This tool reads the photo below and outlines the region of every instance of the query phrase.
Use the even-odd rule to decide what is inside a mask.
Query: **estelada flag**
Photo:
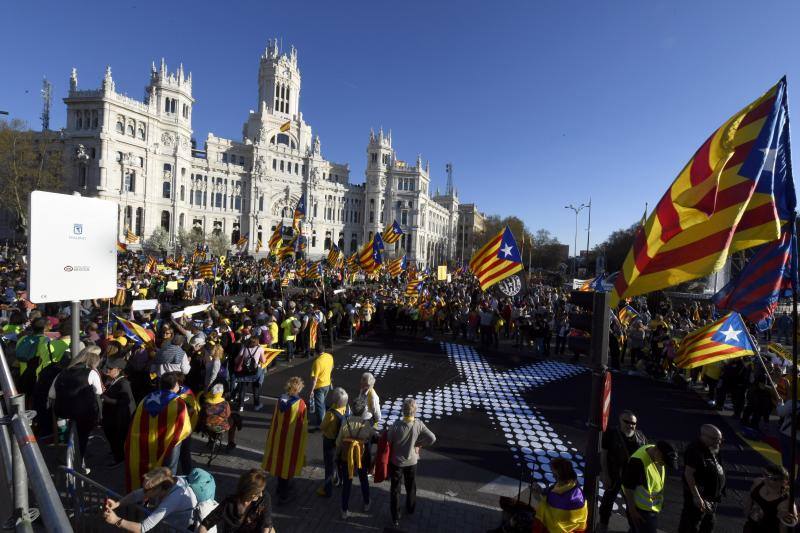
[[[483,291],[495,284],[523,269],[520,252],[510,228],[507,226],[474,254],[469,265],[470,269],[477,278]]]
[[[612,307],[621,299],[661,289],[709,274],[721,268],[732,253],[776,240],[780,237],[781,219],[776,204],[774,181],[778,142],[788,124],[788,107],[786,99],[786,80],[782,79],[764,95],[733,116],[711,135],[690,160],[656,206],[642,229],[638,230],[612,293]]]
[[[124,306],[126,301],[126,289],[123,287],[118,287],[115,296],[112,298],[111,303],[112,306],[119,307]]]
[[[309,347],[312,351],[316,347],[318,338],[319,324],[316,318],[312,318],[309,327]]]
[[[167,391],[154,391],[144,398],[135,411],[125,443],[125,464],[126,486],[128,491],[140,488],[142,476],[153,468],[163,466],[176,446],[191,435],[192,428],[186,402],[173,392]]]
[[[404,233],[401,227],[395,219],[391,224],[387,225],[382,235],[383,242],[387,244],[393,244],[397,242]]]
[[[265,368],[284,350],[280,349],[275,349],[269,348],[269,346],[265,344],[260,344],[264,354],[264,361],[259,365],[263,368]]]
[[[674,363],[680,368],[689,369],[724,360],[757,354],[757,347],[753,345],[741,316],[735,312],[731,312],[716,321],[688,334],[681,342],[675,357]]]
[[[126,336],[132,340],[138,345],[143,344],[147,346],[152,346],[154,343],[154,335],[153,333],[137,323],[123,318],[116,315],[113,315],[125,332]]]
[[[307,429],[307,410],[306,403],[300,398],[283,395],[276,404],[266,443],[262,468],[274,476],[284,479],[290,479],[301,474],[305,461]]]
[[[275,229],[268,242],[269,252],[275,254],[273,253],[277,253],[277,250],[280,245],[282,241],[282,223],[277,225],[276,225]]]

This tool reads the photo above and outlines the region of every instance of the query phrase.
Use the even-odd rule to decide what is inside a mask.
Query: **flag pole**
[[[791,393],[792,410],[791,421],[791,439],[790,462],[791,466],[789,494],[789,504],[793,507],[795,500],[795,491],[797,468],[796,464],[797,458],[797,378],[798,352],[798,307],[796,229],[797,217],[795,212],[790,219],[791,227],[791,254],[790,262],[791,266],[792,300],[792,360]],[[790,177],[791,176],[790,157],[787,153],[787,162]]]

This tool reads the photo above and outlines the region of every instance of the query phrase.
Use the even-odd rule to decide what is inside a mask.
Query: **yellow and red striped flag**
[[[291,128],[291,121],[287,121],[279,127],[281,133],[282,132],[286,132],[290,130]]]
[[[200,277],[205,278],[213,278],[215,275],[215,265],[209,262],[199,265],[198,270]]]
[[[277,253],[278,249],[281,244],[282,240],[282,223],[277,225],[275,229],[268,242],[269,252],[275,254],[273,253]]]
[[[266,368],[278,355],[285,350],[279,349],[273,349],[268,347],[270,346],[263,344],[259,346],[261,346],[264,353],[264,361],[259,365],[263,368]]]
[[[778,142],[788,126],[787,118],[786,83],[784,78],[765,94],[729,119],[706,140],[675,180],[654,209],[643,228],[637,231],[633,245],[616,280],[611,303],[614,307],[619,300],[661,289],[709,274],[721,268],[731,253],[776,240],[780,237],[781,222],[772,190]]]
[[[127,252],[127,245],[117,240],[116,247],[117,252],[119,253],[123,253]]]
[[[309,325],[309,348],[313,351],[317,344],[318,339],[319,325],[318,321],[314,318],[312,318]]]
[[[387,244],[393,244],[397,242],[404,233],[399,225],[395,219],[391,224],[387,225],[382,235],[383,242]]]
[[[274,476],[286,479],[301,475],[305,461],[306,439],[308,431],[307,408],[304,400],[298,397],[282,397],[276,404],[267,438],[262,464],[262,468]]]
[[[127,492],[140,487],[142,476],[155,467],[162,466],[170,456],[175,446],[191,435],[192,429],[187,403],[172,391],[156,391],[146,396],[138,406],[133,416],[125,443],[125,471]]]
[[[757,347],[753,345],[744,322],[738,313],[732,312],[712,323],[689,333],[681,342],[673,362],[680,368],[689,369],[724,360],[757,354]]]
[[[140,239],[140,237],[133,233],[130,229],[126,229],[126,233],[125,238],[127,243],[130,244],[134,244],[139,243]]]
[[[406,256],[390,260],[387,266],[388,273],[391,277],[395,277],[400,276],[405,269],[406,265]]]
[[[501,232],[475,253],[470,262],[470,269],[478,279],[483,291],[519,271],[523,268],[520,252],[510,228],[506,226]]]

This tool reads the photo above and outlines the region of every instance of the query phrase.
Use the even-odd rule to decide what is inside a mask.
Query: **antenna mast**
[[[446,186],[446,195],[452,195],[454,188],[453,179],[453,167],[452,163],[447,163],[446,166],[447,181]]]
[[[50,111],[52,100],[52,86],[45,76],[45,78],[43,78],[41,94],[43,106],[41,117],[42,127],[42,131],[49,131]]]

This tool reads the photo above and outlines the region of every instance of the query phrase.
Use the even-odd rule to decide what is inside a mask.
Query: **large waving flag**
[[[791,296],[791,289],[797,278],[797,246],[795,230],[796,195],[792,175],[788,127],[784,127],[775,146],[775,162],[773,176],[775,201],[780,219],[788,221],[783,225],[780,239],[756,248],[741,273],[718,292],[714,298],[715,305],[722,310],[733,310],[742,314],[747,320],[757,323],[765,329],[777,308],[778,298]],[[770,170],[766,164],[765,172]]]
[[[742,317],[736,311],[727,314],[718,320],[687,335],[680,344],[674,362],[679,368],[689,369],[729,359],[757,354],[757,348],[751,341]]]
[[[507,227],[474,254],[468,266],[478,279],[483,291],[519,271],[523,268],[520,252],[510,228]]]
[[[405,295],[409,297],[416,296],[422,291],[423,287],[423,279],[409,279],[406,286]]]
[[[723,266],[730,253],[767,243],[779,239],[781,223],[773,194],[773,180],[776,152],[773,148],[787,126],[786,83],[784,78],[763,96],[732,117],[711,135],[684,168],[654,209],[643,228],[637,232],[633,246],[626,259],[612,295],[612,306],[621,299],[661,289],[714,272]]]
[[[382,235],[384,243],[389,244],[393,244],[397,242],[404,233],[401,228],[396,220],[386,227]]]
[[[126,233],[125,237],[128,244],[136,244],[140,242],[140,237],[133,233],[130,229],[126,229]]]
[[[186,402],[175,393],[168,391],[155,391],[145,397],[135,411],[125,443],[125,470],[127,491],[140,488],[142,476],[153,468],[163,465],[169,458],[175,446],[191,435],[192,429],[189,412]]]
[[[293,227],[296,232],[300,232],[300,221],[304,219],[306,215],[306,206],[305,193],[303,193],[299,199],[294,211],[293,216]]]
[[[332,267],[336,267],[340,261],[342,254],[336,244],[332,244],[327,259],[328,264]]]
[[[275,228],[268,242],[269,253],[276,253],[281,244],[282,240],[282,223],[279,223]]]
[[[405,256],[397,258],[390,261],[387,266],[387,269],[391,277],[395,277],[400,276],[406,267],[406,258]]]
[[[359,263],[361,267],[365,272],[370,273],[378,269],[383,262],[382,251],[384,248],[383,241],[380,233],[376,233],[374,237],[362,249],[359,253]]]

